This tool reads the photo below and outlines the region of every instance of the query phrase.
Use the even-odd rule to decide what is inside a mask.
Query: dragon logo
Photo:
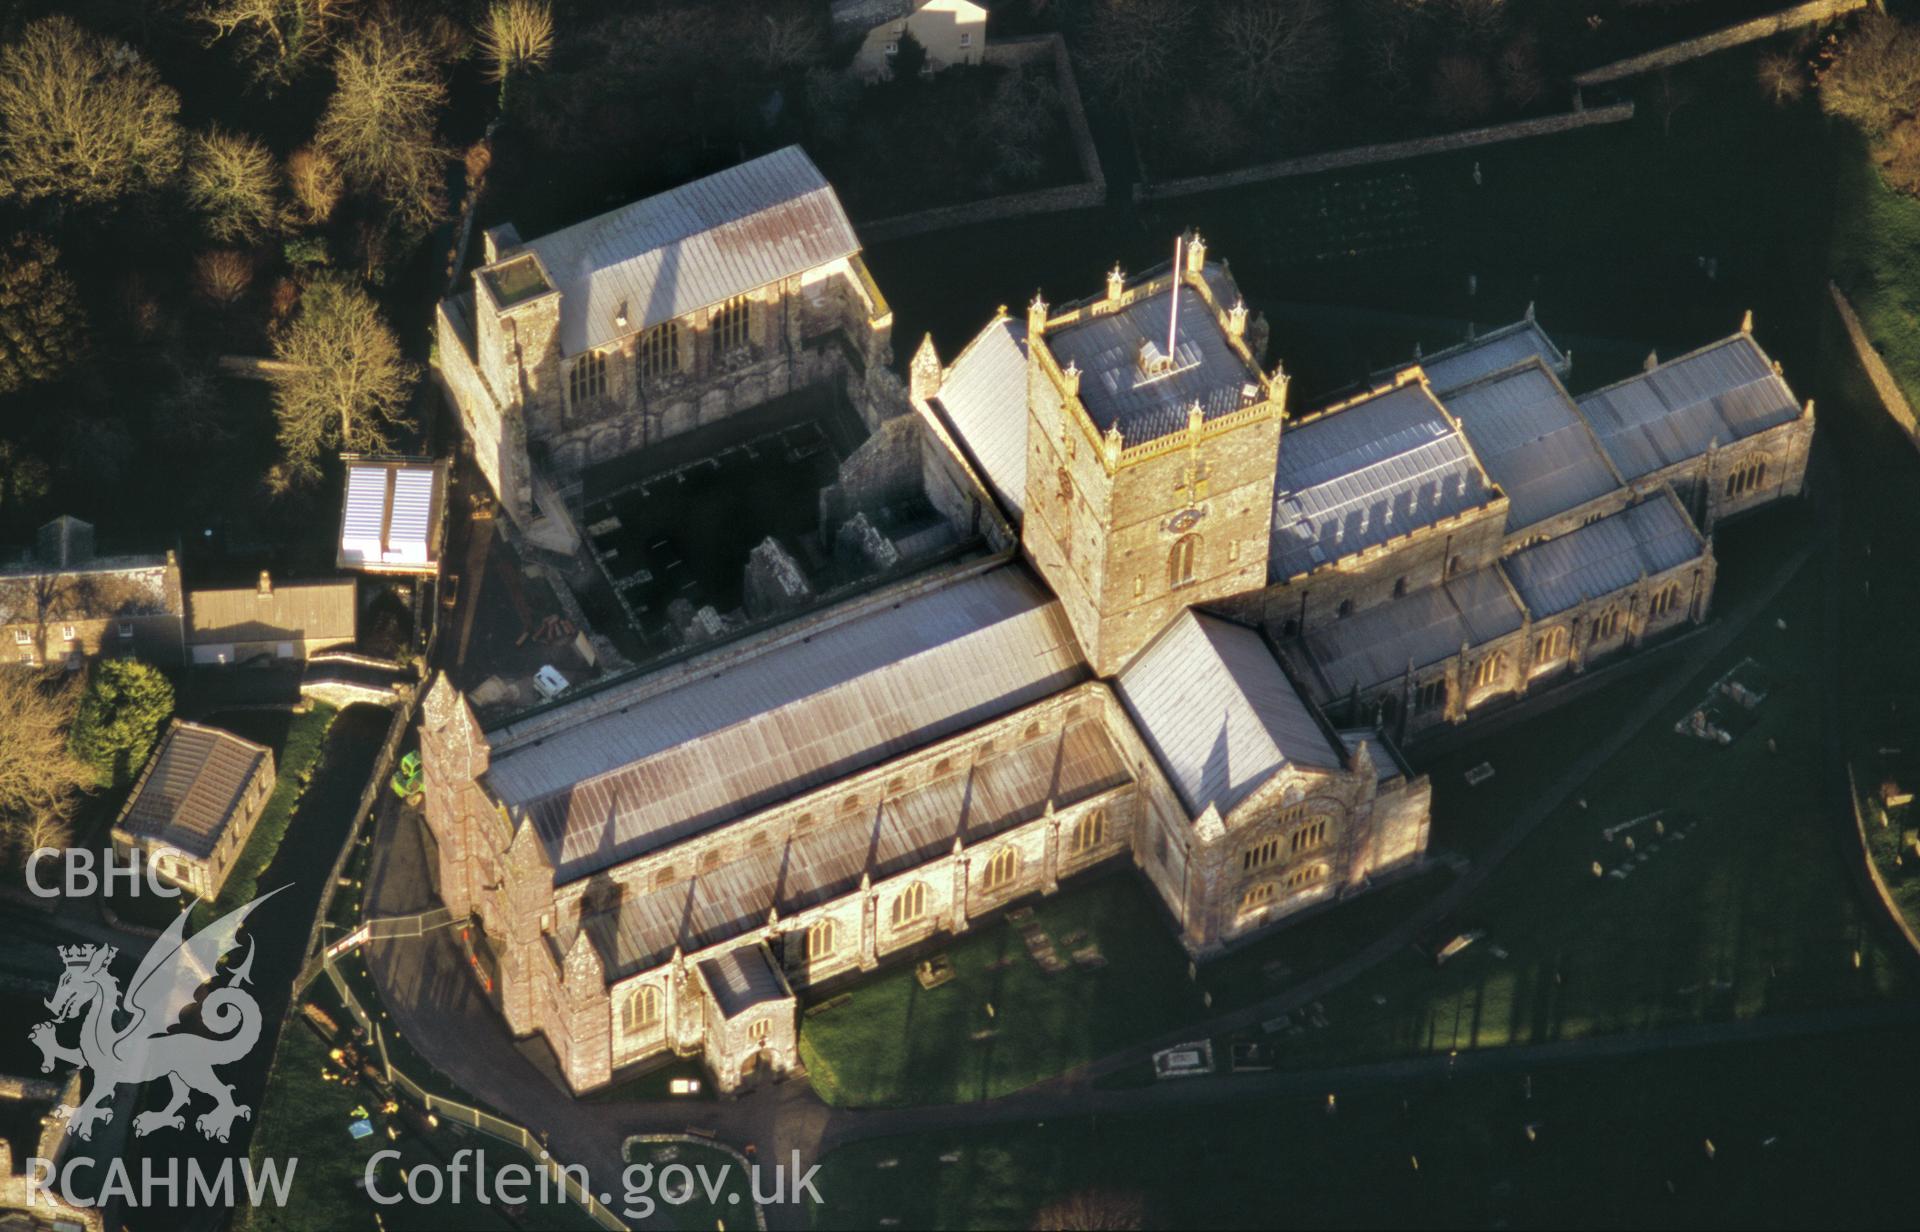
[[[119,982],[110,969],[117,948],[90,944],[58,948],[65,967],[53,996],[44,1002],[55,1016],[33,1028],[28,1037],[43,1052],[42,1072],[50,1071],[57,1060],[81,1065],[93,1071],[92,1089],[78,1106],[64,1105],[55,1110],[79,1139],[90,1140],[96,1124],[111,1121],[111,1100],[120,1083],[144,1083],[166,1075],[172,1091],[165,1109],[140,1113],[132,1122],[136,1137],[164,1128],[185,1129],[182,1111],[196,1091],[211,1096],[216,1103],[194,1123],[209,1138],[227,1142],[235,1117],[250,1117],[250,1107],[233,1102],[233,1087],[219,1079],[214,1069],[244,1057],[260,1038],[261,1012],[255,997],[239,988],[250,981],[254,950],[250,937],[244,961],[223,973],[219,961],[236,946],[243,922],[277,889],[240,907],[185,940],[186,912],[182,912],[148,950],[132,978],[122,1004]],[[223,974],[228,979],[199,1002],[199,1020],[214,1035],[173,1030],[202,988]],[[77,1049],[62,1044],[57,1035],[59,1024],[82,1016]]]

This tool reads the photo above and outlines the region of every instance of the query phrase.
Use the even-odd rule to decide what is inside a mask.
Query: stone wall
[[[1920,449],[1920,421],[1899,383],[1879,353],[1848,298],[1836,283],[1829,282],[1829,291],[1836,313],[1852,350],[1885,411],[1916,445]]]
[[[1873,0],[1813,0],[1796,6],[1576,74],[1572,79],[1577,88],[1601,84],[1644,73],[1667,68],[1710,54],[1801,27],[1830,21],[1866,8]]]
[[[1284,178],[1385,162],[1570,131],[1586,127],[1629,120],[1635,112],[1632,101],[1625,102],[1409,140],[1374,144],[1271,162],[1227,172],[1148,183],[1144,180],[1134,186],[1135,201],[1173,198]]]

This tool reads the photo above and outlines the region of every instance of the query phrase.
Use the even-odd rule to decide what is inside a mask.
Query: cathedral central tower
[[[1166,273],[1130,283],[1117,268],[1109,274],[1105,295],[1052,312],[1039,296],[1028,306],[1028,434],[1023,549],[1061,600],[1087,658],[1103,677],[1117,672],[1182,609],[1265,587],[1276,460],[1286,388],[1284,375],[1267,375],[1246,342],[1248,312],[1223,264],[1208,264],[1203,240],[1183,238],[1175,263]]]

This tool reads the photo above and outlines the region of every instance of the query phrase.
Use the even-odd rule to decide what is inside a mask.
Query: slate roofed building
[[[931,560],[751,627],[488,722],[446,674],[435,677],[423,703],[421,745],[436,884],[509,1031],[543,1040],[572,1088],[592,1090],[656,1056],[700,1054],[726,1091],[797,1065],[796,1000],[915,954],[1096,868],[1128,867],[1155,896],[1196,961],[1420,865],[1427,846],[1432,791],[1395,744],[1578,674],[1706,618],[1715,575],[1713,523],[1797,490],[1813,421],[1764,380],[1766,426],[1630,476],[1582,403],[1566,394],[1567,359],[1531,317],[1433,357],[1439,377],[1411,364],[1329,409],[1296,413],[1228,268],[1187,235],[1171,264],[1133,278],[1115,267],[1099,294],[995,315],[949,365],[924,341],[908,365],[906,388],[877,380],[867,410],[916,446],[907,461],[954,477],[937,499],[947,517],[1010,516],[1019,540]],[[1721,362],[1698,362],[1617,399],[1725,408],[1753,400],[1755,345],[1743,330]],[[672,242],[696,255],[725,235],[778,266],[800,235],[730,230],[741,213],[723,210]],[[541,276],[521,304],[560,289],[553,250],[522,246]],[[690,318],[655,315],[627,292],[626,324],[649,330]],[[812,184],[792,158],[735,170]],[[820,291],[847,296],[864,275],[843,268]],[[572,345],[564,311],[546,337],[565,354]],[[501,274],[516,257],[502,251],[480,275]]]
[[[34,548],[9,560],[0,557],[0,664],[80,667],[91,658],[133,656],[165,667],[183,662],[184,604],[180,570],[174,554],[98,556],[93,526],[78,519],[63,516],[41,527]]]
[[[273,755],[269,749],[218,728],[176,719],[171,722],[111,830],[114,849],[123,855],[136,854],[163,879],[203,899],[217,896],[269,799],[275,782]]]
[[[483,262],[467,287],[441,303],[437,318],[438,371],[458,412],[476,460],[508,518],[554,550],[574,550],[588,472],[607,463],[631,464],[662,443],[801,391],[851,398],[857,410],[869,412],[868,373],[890,362],[891,309],[865,269],[858,238],[834,191],[800,146],[791,146],[544,235],[524,238],[510,222],[484,233]]]
[[[356,639],[358,607],[356,582],[351,578],[278,583],[264,571],[254,587],[195,589],[188,594],[187,642],[191,662],[198,667],[303,660],[321,651],[352,646]]]

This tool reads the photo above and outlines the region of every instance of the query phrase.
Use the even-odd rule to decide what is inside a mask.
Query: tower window
[[[1193,583],[1195,579],[1197,556],[1200,544],[1200,536],[1188,533],[1177,540],[1173,546],[1169,560],[1169,586],[1176,589]]]

